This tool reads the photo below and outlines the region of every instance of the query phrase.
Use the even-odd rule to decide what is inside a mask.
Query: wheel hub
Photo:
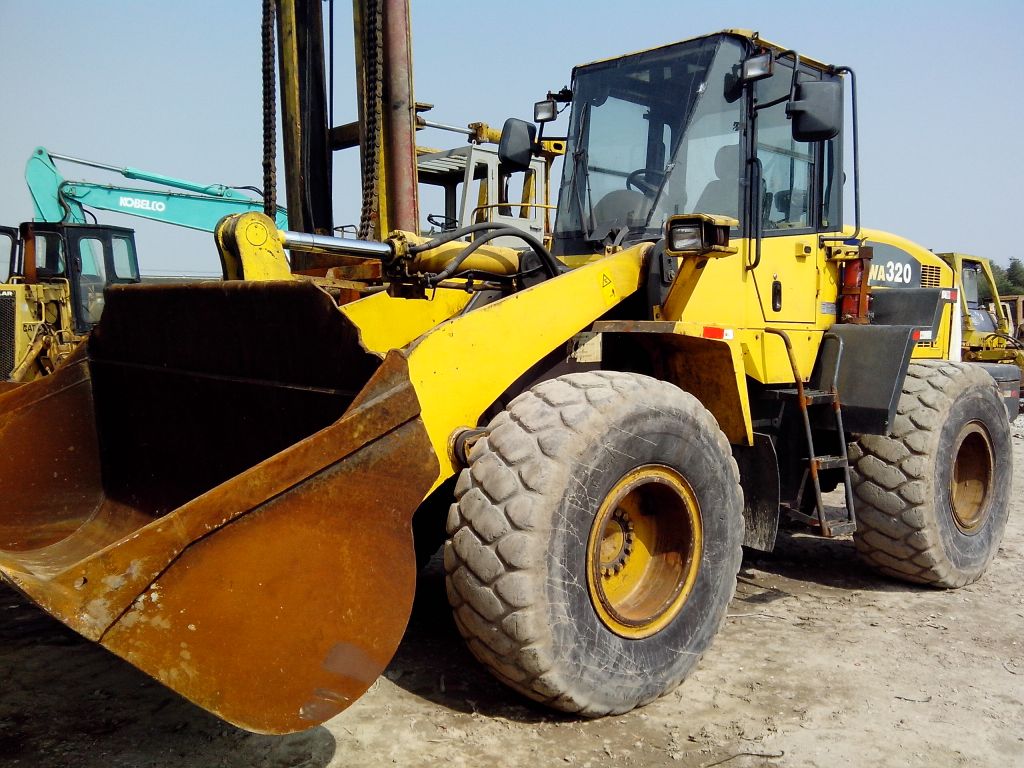
[[[988,433],[980,422],[972,421],[965,425],[958,436],[955,445],[950,487],[950,505],[955,523],[962,532],[969,534],[977,532],[990,514],[988,500],[992,492],[994,459],[991,443]]]
[[[587,550],[587,579],[591,602],[602,623],[615,633],[630,638],[648,637],[666,627],[679,613],[692,590],[699,568],[703,544],[703,532],[699,506],[692,488],[677,470],[661,465],[646,465],[628,472],[607,494],[596,515],[589,534]]]
[[[600,566],[602,576],[607,577],[620,573],[625,566],[633,550],[635,539],[633,522],[629,520],[628,512],[621,508],[616,508],[611,519],[606,527],[601,541]]]

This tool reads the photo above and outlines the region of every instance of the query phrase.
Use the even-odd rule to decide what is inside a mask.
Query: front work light
[[[771,52],[766,52],[748,58],[742,62],[741,79],[744,82],[754,82],[771,76],[773,72],[773,68],[774,58]]]
[[[739,225],[737,220],[727,216],[696,213],[670,216],[665,225],[665,250],[670,256],[681,257],[719,257],[737,253],[738,248],[729,244],[729,230]]]
[[[681,252],[685,251],[694,252],[702,250],[703,243],[701,229],[700,225],[687,225],[679,224],[668,229],[668,240],[667,247],[670,252]]]
[[[547,99],[535,103],[534,110],[534,122],[539,123],[551,122],[557,118],[557,104],[554,99]]]

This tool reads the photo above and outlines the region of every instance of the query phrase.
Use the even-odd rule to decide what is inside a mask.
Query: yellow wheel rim
[[[702,519],[698,502],[691,486],[676,470],[661,465],[646,465],[632,470],[618,481],[605,498],[590,529],[587,547],[587,568],[588,590],[594,608],[604,625],[620,636],[636,639],[651,636],[665,627],[678,615],[693,588],[699,568],[703,543]]]
[[[958,436],[953,454],[952,477],[950,489],[950,502],[955,524],[963,533],[972,534],[980,528],[988,515],[988,500],[992,486],[994,459],[988,432],[979,422],[973,421],[963,427]]]

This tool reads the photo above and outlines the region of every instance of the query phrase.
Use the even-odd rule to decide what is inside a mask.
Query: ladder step
[[[830,537],[851,533],[857,529],[856,523],[844,515],[840,517],[826,516],[827,531],[822,531],[822,535]],[[819,528],[819,521],[816,514],[806,514],[796,510],[790,505],[784,503],[783,507],[791,518],[815,528]]]
[[[829,522],[829,536],[833,537],[839,535],[850,534],[856,531],[857,527],[856,523],[852,521],[847,520],[833,523]]]
[[[805,388],[804,395],[810,405],[835,402],[835,394],[829,391]],[[764,391],[763,395],[765,399],[772,400],[796,400],[799,396],[799,391],[795,388],[785,388],[781,389],[772,389]]]
[[[841,468],[849,466],[847,459],[839,455],[824,455],[815,458],[819,470],[823,470]]]

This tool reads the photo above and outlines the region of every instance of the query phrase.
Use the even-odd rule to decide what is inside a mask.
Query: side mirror
[[[830,139],[838,135],[842,127],[843,111],[841,83],[837,81],[809,81],[798,83],[796,87],[795,98],[787,104],[787,113],[792,119],[792,133],[794,140],[804,142],[816,142]]]
[[[536,127],[532,124],[516,118],[509,118],[504,123],[498,147],[498,153],[500,162],[515,171],[523,171],[528,170],[533,156],[536,134]]]

